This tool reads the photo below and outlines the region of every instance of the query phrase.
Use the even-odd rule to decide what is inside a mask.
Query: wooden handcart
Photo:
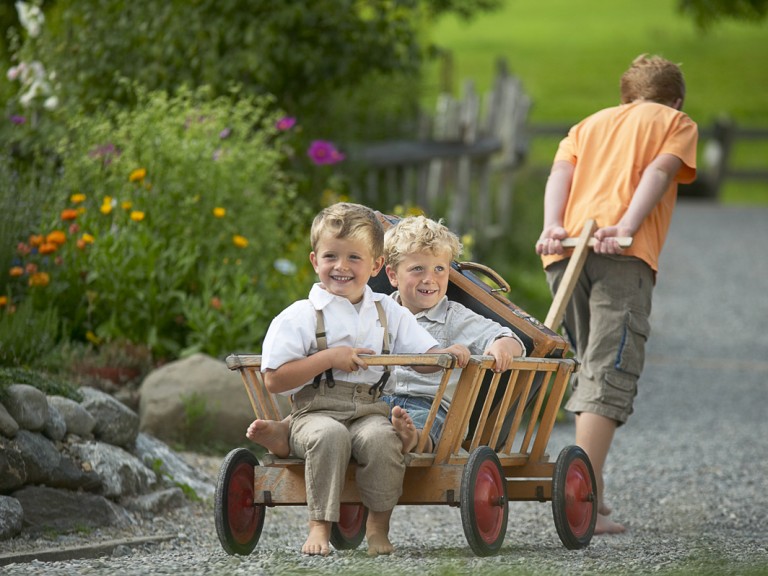
[[[470,547],[479,556],[493,555],[500,549],[507,531],[508,501],[551,501],[555,527],[563,544],[570,549],[587,547],[593,535],[597,512],[595,476],[587,454],[577,445],[565,446],[553,462],[546,450],[571,374],[578,369],[577,361],[566,357],[569,345],[556,332],[565,304],[585,258],[591,228],[585,226],[545,325],[538,322],[497,293],[509,288],[489,270],[475,265],[455,265],[451,272],[449,296],[513,329],[525,343],[528,357],[516,359],[508,372],[497,374],[492,371],[493,357],[473,356],[461,373],[445,422],[444,429],[433,453],[407,454],[401,505],[444,505],[460,507],[463,530]],[[215,523],[221,544],[229,554],[250,554],[260,538],[268,507],[306,504],[304,461],[296,458],[278,458],[270,454],[257,458],[249,449],[232,449],[221,465],[215,495]],[[355,485],[355,462],[350,463],[342,496],[341,520],[332,526],[331,543],[337,549],[355,549],[364,538],[367,514]],[[225,360],[229,369],[239,371],[257,418],[279,420],[284,416],[275,397],[266,390],[260,370],[260,356],[253,354],[232,354]],[[423,449],[451,372],[456,369],[451,355],[381,355],[365,357],[368,365],[439,365],[444,374],[416,452]],[[488,274],[501,286],[492,289],[478,274]]]

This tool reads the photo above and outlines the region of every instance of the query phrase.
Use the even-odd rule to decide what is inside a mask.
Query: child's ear
[[[385,260],[384,256],[381,256],[375,260],[374,263],[371,276],[376,276],[384,265]]]
[[[397,288],[398,287],[396,271],[392,266],[388,265],[386,267],[386,273],[389,280],[393,288]]]

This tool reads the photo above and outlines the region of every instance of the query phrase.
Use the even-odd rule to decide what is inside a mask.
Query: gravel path
[[[429,574],[638,574],[661,573],[720,574],[768,573],[768,420],[765,416],[768,403],[768,334],[764,324],[768,314],[768,262],[763,251],[768,242],[768,208],[738,208],[684,200],[676,212],[655,295],[649,353],[633,417],[617,434],[607,467],[607,495],[617,520],[627,524],[627,534],[595,537],[586,550],[566,551],[556,533],[549,504],[527,502],[510,504],[508,536],[499,556],[475,558],[464,539],[459,510],[441,506],[397,508],[393,518],[392,539],[398,550],[395,556],[369,559],[361,549],[334,553],[330,558],[302,557],[298,552],[305,533],[305,508],[268,508],[264,531],[255,552],[247,557],[230,557],[222,551],[215,532],[211,503],[198,504],[135,527],[130,533],[103,531],[85,536],[0,543],[0,553],[79,545],[120,537],[166,535],[170,539],[158,543],[115,546],[111,557],[60,561],[15,563],[0,567],[2,575],[139,574],[234,575],[331,573],[397,575],[403,572]],[[553,456],[573,439],[573,425],[567,422],[557,426],[550,439],[549,451]],[[220,460],[188,456],[214,474]]]

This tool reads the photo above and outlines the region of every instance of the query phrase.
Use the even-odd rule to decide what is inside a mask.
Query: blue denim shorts
[[[422,430],[426,424],[428,416],[432,406],[432,399],[418,396],[390,395],[381,398],[390,405],[390,408],[398,406],[407,411],[413,422],[416,429]],[[447,413],[445,408],[441,405],[438,410],[430,432],[430,437],[435,447],[442,433]]]

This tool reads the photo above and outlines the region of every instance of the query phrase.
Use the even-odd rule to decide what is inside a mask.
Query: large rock
[[[91,387],[81,387],[80,391],[83,396],[82,406],[94,417],[95,421],[93,432],[96,438],[106,443],[122,447],[131,447],[134,443],[139,431],[139,419],[136,413],[110,395]]]
[[[22,531],[23,515],[23,510],[19,501],[14,498],[4,496],[0,496],[0,540],[8,539],[18,535]]]
[[[123,496],[130,496],[147,493],[157,486],[158,482],[156,473],[148,468],[139,459],[118,446],[99,442],[92,441],[70,445],[69,449],[70,453],[87,468],[96,471],[101,480],[101,492],[105,497],[116,498]]]
[[[96,423],[96,419],[78,402],[62,396],[53,395],[48,397],[49,406],[55,409],[63,416],[66,426],[67,433],[83,437],[90,436]]]
[[[23,510],[23,522],[25,526],[34,531],[50,530],[67,531],[113,525],[117,526],[128,525],[131,519],[124,509],[102,496],[40,486],[28,486],[11,494],[20,504]]]
[[[139,412],[141,431],[169,443],[201,440],[237,445],[245,442],[245,432],[254,415],[239,374],[228,369],[225,363],[204,354],[196,354],[186,358],[170,363],[150,373],[141,384]]]
[[[32,431],[37,431],[42,430],[48,417],[48,402],[45,394],[33,386],[25,384],[13,384],[7,388],[7,397],[4,402],[6,408],[8,412],[13,418],[20,428]]]
[[[19,425],[10,414],[2,403],[0,403],[0,435],[10,438],[15,436],[19,429]]]
[[[0,493],[5,493],[21,487],[26,483],[28,476],[24,457],[16,443],[0,437]]]

